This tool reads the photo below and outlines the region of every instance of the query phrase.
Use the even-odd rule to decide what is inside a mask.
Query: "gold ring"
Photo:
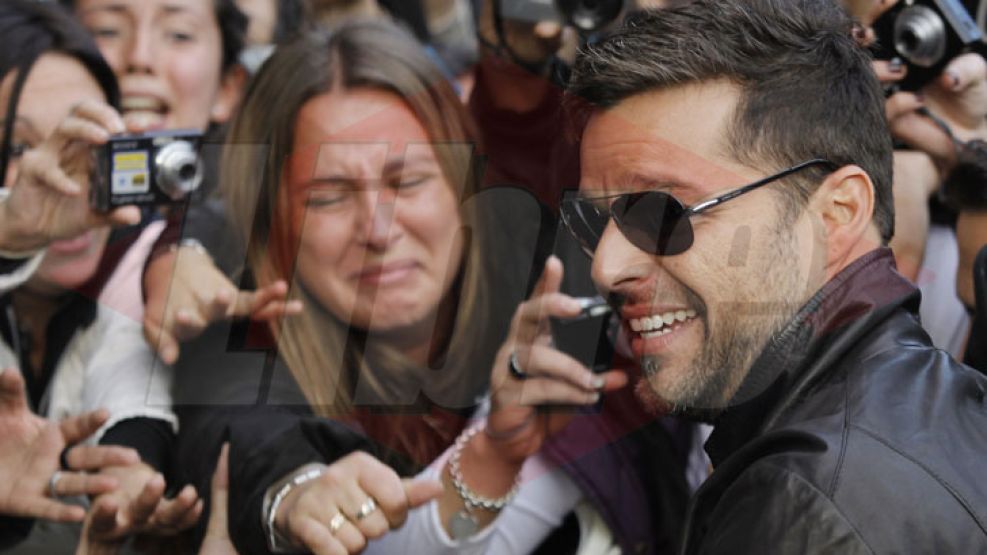
[[[347,519],[341,512],[337,512],[332,518],[329,523],[328,526],[330,533],[335,535],[342,526],[346,523]]]
[[[356,520],[361,520],[365,518],[374,512],[377,508],[376,502],[373,497],[368,497],[366,501],[362,504],[356,515]]]

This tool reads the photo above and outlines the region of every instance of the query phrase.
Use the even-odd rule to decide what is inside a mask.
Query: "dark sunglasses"
[[[587,255],[592,256],[611,217],[627,240],[639,249],[654,255],[674,255],[682,253],[691,247],[694,238],[690,218],[730,200],[778,180],[813,166],[824,165],[835,171],[837,165],[825,159],[813,159],[798,164],[772,175],[691,207],[686,206],[670,194],[660,191],[648,191],[596,197],[580,197],[564,200],[561,207],[561,215],[564,225],[580,244]]]

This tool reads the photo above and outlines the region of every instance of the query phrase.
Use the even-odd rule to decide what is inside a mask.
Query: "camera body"
[[[875,56],[881,59],[900,58],[907,66],[907,76],[897,84],[900,90],[916,91],[940,75],[947,64],[958,55],[966,50],[983,51],[983,36],[979,27],[960,0],[902,0],[882,15],[873,25],[877,40]]]
[[[571,319],[550,318],[553,347],[569,355],[594,372],[605,372],[611,368],[614,356],[614,346],[618,330],[610,307],[601,296],[577,298],[583,308],[579,315]]]
[[[114,136],[105,144],[93,150],[94,172],[91,189],[91,205],[96,210],[107,211],[126,205],[153,206],[183,202],[200,187],[203,179],[204,167],[199,154],[202,138],[201,133],[188,130],[171,130]]]
[[[500,0],[501,18],[530,22],[553,21],[576,28],[581,34],[590,34],[606,27],[618,19],[628,8],[629,0]]]

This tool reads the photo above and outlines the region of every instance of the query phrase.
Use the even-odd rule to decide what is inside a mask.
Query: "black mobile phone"
[[[599,295],[590,277],[591,262],[576,241],[563,226],[559,226],[552,252],[563,262],[564,270],[560,291],[578,299],[583,305],[580,315],[570,319],[550,318],[553,343],[555,348],[570,355],[594,372],[602,372],[611,368],[615,352],[614,347],[619,325],[605,299]]]
[[[594,372],[604,372],[610,368],[613,357],[613,338],[612,309],[601,296],[581,297],[576,299],[583,305],[581,313],[575,317],[567,319],[551,318],[552,337],[554,347],[571,356]]]

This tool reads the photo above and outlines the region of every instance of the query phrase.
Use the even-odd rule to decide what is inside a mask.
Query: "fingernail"
[[[592,388],[598,390],[603,388],[606,384],[606,379],[601,376],[596,376],[592,379],[591,384]]]
[[[960,79],[958,75],[953,71],[949,71],[947,74],[949,78],[950,86],[953,90],[954,89],[958,88],[960,84]]]
[[[900,73],[903,69],[903,62],[900,58],[896,57],[889,61],[888,66],[888,71],[892,73]]]
[[[600,393],[594,393],[590,398],[590,403],[593,404],[598,403],[601,397]]]

